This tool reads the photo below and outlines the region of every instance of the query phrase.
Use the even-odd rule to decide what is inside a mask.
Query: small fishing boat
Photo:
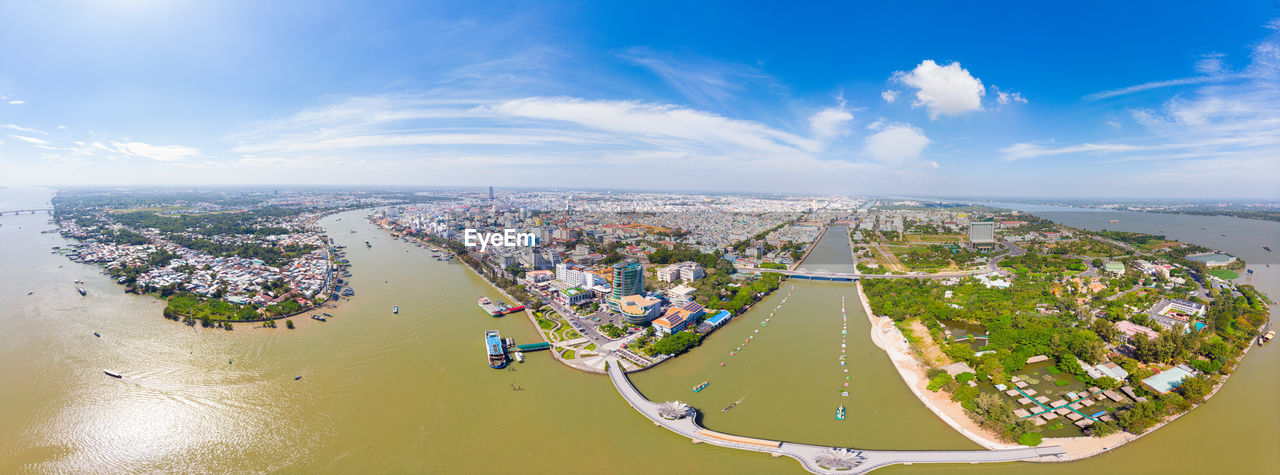
[[[108,376],[115,378],[120,379],[123,377],[120,373],[109,370],[105,370],[102,372]]]
[[[515,358],[518,362],[523,363],[525,358],[523,352],[516,352],[515,354]]]
[[[838,406],[836,413],[836,419],[839,420],[845,420],[845,409],[842,404]]]
[[[297,381],[295,380],[299,380],[303,377],[300,375],[296,375],[298,376],[295,376],[294,380]]]
[[[94,336],[97,337],[101,337],[100,333],[98,332],[94,332]]]
[[[738,402],[734,402],[723,409],[722,408],[722,413],[728,412],[730,410],[740,403]]]
[[[705,380],[691,389],[694,392],[699,392],[706,388],[709,384],[709,380]]]
[[[28,295],[33,295],[34,292],[33,291],[29,291],[25,294]]]
[[[398,305],[393,305],[393,314],[398,314]]]
[[[79,294],[83,296],[87,295],[87,291],[82,287],[77,286],[76,289]]]
[[[1263,249],[1268,252],[1272,252],[1272,249],[1268,246],[1264,246],[1266,245],[1262,246]]]

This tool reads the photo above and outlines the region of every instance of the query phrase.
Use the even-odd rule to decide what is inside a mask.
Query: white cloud
[[[1239,78],[1239,75],[1224,75],[1190,77],[1170,80],[1156,81],[1115,89],[1103,91],[1086,95],[1083,99],[1090,102],[1134,93],[1154,89],[1187,85],[1192,85],[1225,81],[1229,79]]]
[[[9,135],[14,138],[15,138],[33,145],[40,147],[46,147],[50,146],[50,142],[47,140],[39,138],[12,134]]]
[[[881,96],[884,101],[891,104],[895,102],[899,92],[895,90],[885,90],[881,92]]]
[[[825,108],[812,115],[809,120],[811,130],[817,137],[827,139],[836,137],[846,135],[850,132],[849,126],[853,119],[853,115],[846,110],[846,103],[842,95],[838,100],[839,106]]]
[[[48,135],[48,133],[35,129],[16,125],[14,124],[0,124],[0,128],[4,128],[26,133],[31,134],[31,133],[44,135]]]
[[[1205,75],[1214,75],[1223,73],[1225,70],[1223,59],[1224,55],[1220,53],[1206,54],[1196,63],[1195,68],[1198,73]]]
[[[1009,92],[1003,91],[998,88],[994,88],[997,94],[997,103],[1001,105],[1006,105],[1012,103],[1027,103],[1027,101],[1021,93],[1015,92]]]
[[[738,94],[746,91],[753,86],[760,86],[768,90],[777,91],[783,89],[772,77],[757,68],[740,64],[715,61],[702,58],[688,58],[678,59],[672,55],[638,47],[630,49],[620,57],[649,70],[677,91],[695,103],[705,105],[722,105],[728,103]]]
[[[940,116],[954,116],[983,109],[980,101],[985,94],[985,88],[980,80],[974,77],[956,61],[941,67],[932,60],[925,60],[910,72],[899,71],[892,74],[892,79],[917,89],[912,107],[927,107],[931,119],[936,119]]]
[[[111,142],[112,146],[119,152],[126,155],[166,162],[173,162],[200,156],[200,150],[196,148],[177,145],[169,145],[161,146],[138,142]]]
[[[13,105],[18,105],[25,104],[25,100],[10,100],[9,99],[8,104]]]
[[[907,124],[886,124],[882,121],[877,121],[868,128],[879,131],[865,138],[863,152],[872,159],[891,165],[900,166],[919,158],[925,147],[932,142],[920,130]]]
[[[551,98],[536,97],[509,101],[485,109],[507,117],[567,123],[594,130],[624,135],[636,140],[675,146],[712,147],[720,150],[735,149],[769,153],[793,154],[799,152],[817,152],[820,147],[818,141],[768,127],[756,122],[730,119],[711,113],[669,105],[627,101],[596,101],[559,97]]]

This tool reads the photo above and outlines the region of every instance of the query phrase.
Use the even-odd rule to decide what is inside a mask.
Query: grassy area
[[[593,343],[591,343],[582,349],[587,351],[594,350],[596,349],[596,345]]]
[[[575,351],[570,349],[566,349],[562,355],[563,358],[567,360],[572,359],[576,357]]]
[[[555,327],[555,322],[541,317],[536,317],[537,323],[540,329],[545,330],[550,330]]]
[[[1213,269],[1209,271],[1210,275],[1226,280],[1230,280],[1238,278],[1240,276],[1237,272],[1227,269]]]
[[[938,243],[957,242],[961,242],[966,240],[965,236],[958,234],[923,235],[912,234],[908,234],[905,241],[912,242]]]

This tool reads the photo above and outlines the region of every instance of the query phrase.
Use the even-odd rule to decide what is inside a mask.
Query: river
[[[581,373],[557,363],[546,353],[534,353],[508,370],[491,370],[484,364],[482,331],[494,328],[524,344],[538,337],[523,315],[492,319],[475,307],[476,298],[497,293],[462,265],[436,261],[414,246],[394,240],[362,219],[363,211],[328,216],[320,223],[338,243],[348,245],[356,296],[329,312],[336,317],[325,323],[297,317],[297,330],[252,328],[246,323],[231,331],[187,327],[161,318],[162,301],[126,294],[94,266],[75,264],[49,250],[69,243],[52,233],[45,214],[0,217],[0,256],[7,272],[0,276],[0,380],[0,472],[219,472],[272,471],[487,472],[514,469],[537,473],[659,473],[687,468],[709,473],[800,473],[796,461],[692,443],[655,426],[627,406],[604,376]],[[904,386],[881,351],[866,339],[867,324],[852,286],[794,281],[712,336],[694,352],[633,376],[638,388],[653,400],[680,399],[702,410],[705,426],[727,432],[812,443],[890,449],[976,448],[925,410]],[[1212,401],[1176,423],[1113,454],[1074,464],[971,466],[966,470],[1210,471],[1209,459],[1227,462],[1226,471],[1260,472],[1275,467],[1278,422],[1271,409],[1278,394],[1274,350],[1265,347],[1252,353],[1229,384]],[[52,190],[0,189],[0,210],[45,205]],[[839,298],[844,295],[849,314],[848,366],[839,366]],[[833,228],[815,252],[848,253],[841,234]],[[759,323],[788,293],[792,294],[766,328]],[[737,357],[726,354],[749,335],[757,336]],[[849,412],[847,421],[834,421],[834,407],[843,401]],[[850,397],[840,396],[845,368],[850,369]],[[83,278],[89,296],[79,297],[71,281]],[[688,389],[708,377],[712,384],[700,394]],[[104,376],[103,368],[122,372],[122,381]],[[1203,453],[1176,459],[1190,446]],[[719,410],[737,399],[743,402],[727,413]],[[914,466],[895,470],[955,469]]]

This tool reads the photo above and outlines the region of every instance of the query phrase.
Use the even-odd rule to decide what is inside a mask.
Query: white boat
[[[393,306],[393,314],[398,314],[398,306]]]
[[[516,352],[515,355],[517,362],[523,363],[524,359],[524,355],[523,352]]]

